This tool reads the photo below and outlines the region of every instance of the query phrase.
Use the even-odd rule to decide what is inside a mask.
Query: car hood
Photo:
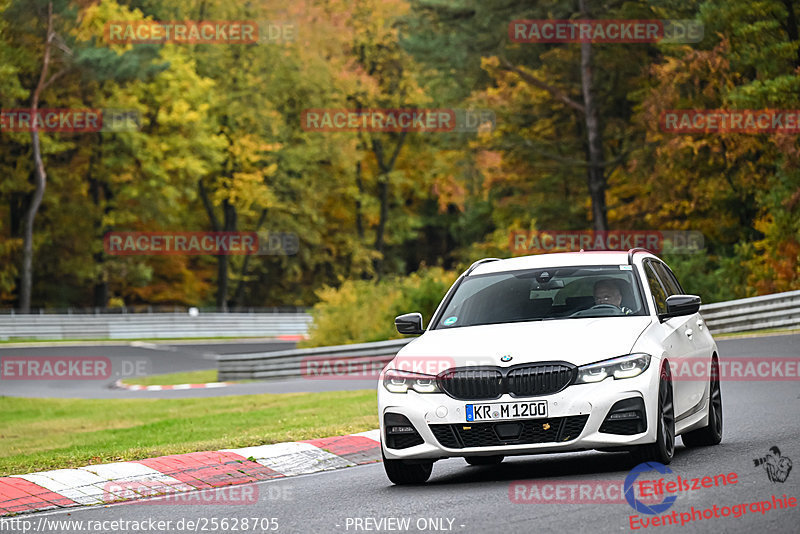
[[[509,366],[525,363],[562,360],[579,366],[630,353],[635,341],[651,322],[651,318],[643,316],[584,318],[476,326],[428,331],[401,349],[391,367],[434,374],[451,367],[482,365]]]

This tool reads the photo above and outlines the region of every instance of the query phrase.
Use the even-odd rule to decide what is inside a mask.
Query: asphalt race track
[[[131,391],[112,388],[117,379],[133,376],[216,369],[215,355],[237,353],[262,352],[293,349],[297,344],[292,341],[238,341],[218,343],[123,342],[119,344],[43,346],[0,348],[0,358],[9,357],[43,358],[54,357],[102,357],[110,360],[113,375],[106,379],[78,380],[0,380],[0,395],[24,397],[113,398],[179,398],[258,393],[277,393],[297,391],[312,391],[304,388],[316,388],[328,386],[338,389],[358,389],[374,386],[374,382],[343,384],[312,384],[310,380],[290,380],[285,383],[252,383],[236,384],[226,388],[161,391]]]
[[[509,458],[498,467],[469,467],[461,458],[437,462],[428,485],[413,487],[395,487],[387,481],[380,463],[254,484],[259,498],[251,504],[221,505],[133,503],[46,512],[21,516],[37,524],[41,517],[43,532],[88,532],[85,524],[68,528],[54,521],[145,521],[138,529],[108,526],[106,531],[127,532],[165,532],[150,527],[147,521],[173,521],[167,532],[343,532],[487,532],[508,533],[563,532],[631,532],[631,515],[638,519],[655,517],[635,512],[627,503],[512,502],[514,481],[534,483],[540,488],[553,482],[572,483],[603,480],[622,482],[633,466],[625,453],[582,452],[570,454]],[[719,510],[747,503],[748,509],[744,515],[694,520],[682,526],[638,526],[638,531],[725,532],[798,532],[800,507],[764,511],[748,508],[753,501],[771,501],[773,496],[800,499],[800,386],[797,381],[723,381],[724,437],[720,446],[689,450],[678,444],[668,480],[698,478],[736,472],[736,484],[678,493],[676,502],[661,516],[675,512],[679,522],[682,514],[717,506]],[[722,358],[738,356],[797,357],[800,352],[800,334],[718,341]],[[774,445],[796,465],[784,482],[771,482],[764,468],[755,466],[753,460],[765,456]],[[252,529],[253,520],[277,529]],[[211,528],[225,517],[228,528]],[[249,519],[249,529],[242,529],[244,517]]]
[[[113,376],[105,380],[0,380],[0,395],[20,397],[103,398],[180,398],[269,393],[311,392],[339,390],[371,389],[375,387],[375,380],[310,379],[300,378],[234,384],[224,388],[159,391],[131,391],[112,388],[118,378],[135,375],[137,369],[144,369],[147,375],[211,369],[216,369],[215,357],[219,354],[262,352],[293,349],[297,343],[288,341],[232,341],[216,343],[153,343],[135,342],[116,345],[95,345],[43,346],[19,348],[0,348],[0,358],[14,356],[37,357],[70,357],[83,356],[106,357],[112,362]],[[771,356],[780,357],[800,355],[800,335],[771,335],[757,338],[717,339],[722,357]]]
[[[301,378],[282,380],[233,384],[223,388],[156,391],[131,391],[113,388],[116,379],[144,374],[148,375],[212,369],[216,369],[216,354],[263,352],[294,349],[297,343],[293,341],[236,341],[216,343],[124,342],[119,344],[43,346],[16,348],[0,348],[0,360],[5,357],[45,358],[50,357],[104,357],[110,360],[113,375],[106,379],[78,380],[0,380],[0,395],[19,397],[84,398],[89,399],[118,398],[182,398],[256,394],[368,389],[375,387],[375,380],[314,380]]]

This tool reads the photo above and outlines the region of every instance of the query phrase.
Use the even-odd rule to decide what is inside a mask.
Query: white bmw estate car
[[[471,465],[499,464],[505,456],[587,450],[630,451],[638,461],[671,462],[677,435],[687,447],[718,445],[722,436],[722,408],[717,347],[699,313],[700,297],[685,294],[674,274],[658,257],[642,248],[623,252],[576,252],[477,261],[452,285],[424,331],[421,313],[410,313],[396,318],[399,333],[421,335],[404,347],[383,371],[377,388],[385,472],[394,484],[419,484],[429,479],[435,460],[462,456]],[[702,379],[674,380],[670,362],[702,363],[708,371]]]

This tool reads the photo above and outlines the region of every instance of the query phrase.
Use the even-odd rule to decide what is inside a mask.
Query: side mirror
[[[421,313],[415,312],[413,313],[409,313],[396,317],[395,324],[398,332],[402,334],[421,334],[424,332],[423,327],[423,319]]]
[[[666,299],[667,312],[661,315],[662,318],[667,318],[679,316],[690,315],[698,312],[701,302],[701,297],[694,295],[672,295]]]

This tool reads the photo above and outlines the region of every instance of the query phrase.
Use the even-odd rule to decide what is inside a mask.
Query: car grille
[[[503,376],[499,369],[476,369],[463,368],[448,370],[438,376],[439,387],[450,396],[457,399],[492,399],[500,397],[503,392]]]
[[[448,448],[457,449],[475,447],[488,447],[508,445],[551,443],[557,443],[571,441],[577,438],[582,431],[588,419],[589,415],[581,415],[558,418],[478,423],[441,424],[430,425],[431,431],[441,445]]]
[[[517,397],[543,395],[557,392],[564,388],[571,383],[575,372],[574,367],[558,364],[552,365],[543,365],[519,367],[512,368],[508,373],[506,378],[510,394]]]
[[[546,362],[548,363],[525,364],[507,368],[496,367],[456,368],[445,371],[436,378],[440,389],[453,398],[463,400],[498,399],[504,392],[516,397],[528,397],[552,394],[562,390],[572,383],[577,373],[577,368],[565,362]]]

